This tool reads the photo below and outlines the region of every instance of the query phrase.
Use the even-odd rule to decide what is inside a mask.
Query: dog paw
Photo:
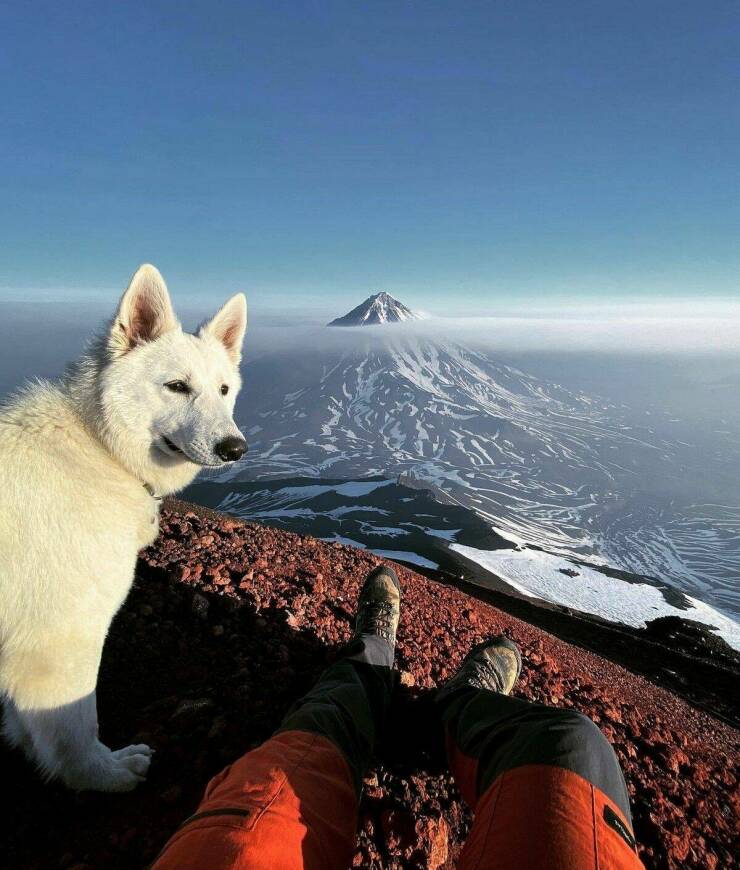
[[[139,744],[122,748],[111,753],[113,761],[112,769],[110,771],[110,782],[105,790],[112,791],[129,791],[134,789],[139,783],[144,781],[150,767],[153,750],[145,744]]]
[[[61,775],[68,785],[76,790],[89,790],[107,792],[129,792],[145,780],[151,761],[153,750],[144,743],[125,747],[115,751],[105,750],[94,763],[87,766],[84,772],[76,775]]]
[[[122,759],[131,756],[135,756],[139,755],[151,758],[154,750],[145,744],[135,744],[111,752],[114,759]]]

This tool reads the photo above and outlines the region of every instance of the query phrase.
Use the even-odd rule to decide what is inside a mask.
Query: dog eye
[[[229,386],[225,384],[224,384],[222,385],[221,386],[220,391],[222,395],[226,395],[227,394],[229,390]]]
[[[190,388],[185,382],[178,380],[170,382],[163,385],[173,392],[182,394],[186,394],[190,393]]]

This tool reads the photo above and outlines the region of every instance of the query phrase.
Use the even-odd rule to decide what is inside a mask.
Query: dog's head
[[[127,466],[140,469],[143,477],[158,480],[162,489],[174,489],[190,480],[199,466],[219,466],[239,459],[248,447],[233,419],[234,402],[241,386],[239,366],[247,316],[246,296],[237,293],[209,320],[203,323],[195,334],[184,333],[174,312],[166,286],[157,268],[144,264],[134,275],[120,302],[106,338],[106,365],[99,371],[99,401],[106,440]]]

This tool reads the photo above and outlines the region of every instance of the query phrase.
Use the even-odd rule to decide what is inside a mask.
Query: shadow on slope
[[[242,753],[268,737],[292,702],[309,687],[338,647],[350,637],[352,616],[362,580],[378,559],[364,551],[234,520],[193,506],[169,504],[163,512],[160,538],[142,554],[135,588],[112,627],[100,673],[99,692],[103,741],[117,747],[132,740],[149,742],[157,751],[148,781],[131,795],[72,794],[55,785],[43,785],[17,754],[1,752],[5,781],[13,798],[6,810],[5,865],[14,868],[138,868],[151,861],[172,831],[193,811],[209,778]],[[737,782],[729,760],[737,732],[598,656],[579,650],[466,594],[399,567],[404,597],[396,660],[407,696],[399,711],[408,714],[408,695],[418,696],[449,678],[469,648],[485,637],[505,631],[521,645],[525,667],[514,693],[532,700],[582,710],[593,718],[612,742],[624,768],[634,809],[636,834],[647,867],[728,867],[731,861],[732,819],[722,811]],[[400,743],[392,764],[382,764],[368,776],[361,806],[355,866],[388,870],[452,867],[470,822],[449,775],[417,768],[421,747]],[[430,730],[406,719],[416,738]]]

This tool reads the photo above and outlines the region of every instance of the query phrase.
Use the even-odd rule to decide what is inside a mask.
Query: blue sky
[[[444,2],[432,0],[342,2],[46,2],[5,4],[0,49],[3,115],[0,137],[0,299],[117,293],[140,261],[158,264],[174,293],[200,299],[244,289],[256,307],[345,311],[373,290],[387,289],[412,306],[443,312],[450,307],[491,312],[514,301],[654,297],[737,296],[740,168],[737,50],[740,16],[735,2]]]

